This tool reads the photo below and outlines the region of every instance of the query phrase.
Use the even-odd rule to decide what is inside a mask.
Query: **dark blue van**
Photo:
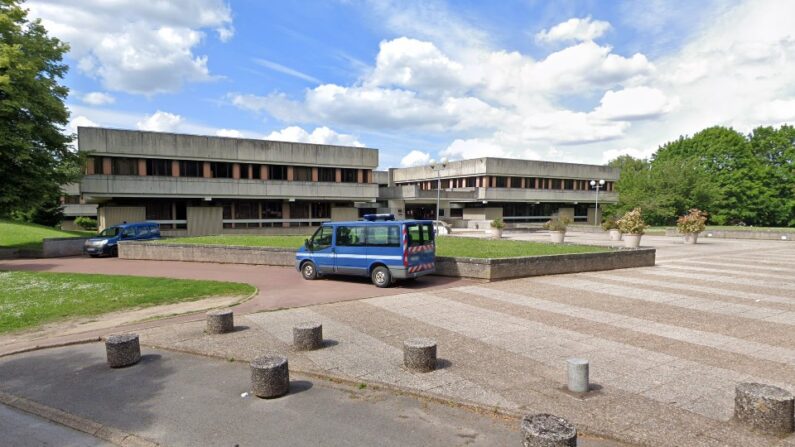
[[[377,287],[388,287],[396,279],[412,279],[435,272],[435,241],[432,221],[418,220],[395,221],[392,215],[366,215],[364,221],[336,222],[327,222],[322,225],[296,254],[296,268],[306,280],[313,280],[322,275],[333,274],[368,276]]]
[[[84,245],[84,253],[94,257],[105,255],[112,256],[118,256],[118,245],[119,241],[130,240],[148,240],[160,238],[160,228],[158,223],[152,222],[140,222],[136,223],[126,223],[113,226],[105,229],[96,236],[87,240]]]

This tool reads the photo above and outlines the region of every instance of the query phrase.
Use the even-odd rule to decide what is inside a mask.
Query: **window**
[[[114,157],[111,164],[112,166],[111,170],[113,175],[138,175],[138,159]]]
[[[433,232],[431,224],[411,224],[407,226],[408,246],[419,246],[427,244],[433,241]]]
[[[282,219],[282,202],[262,202],[262,210],[261,219]]]
[[[145,206],[145,215],[147,220],[172,220],[172,205],[170,202],[160,201],[153,201],[151,202],[147,202]]]
[[[357,170],[355,169],[342,169],[342,182],[347,183],[356,183],[357,181]]]
[[[217,162],[213,162],[210,164],[211,172],[211,176],[214,178],[232,178],[232,163]]]
[[[451,208],[450,211],[450,217],[453,218],[463,218],[463,208]]]
[[[319,250],[330,247],[332,242],[333,227],[328,226],[324,226],[317,229],[311,239],[311,250]]]
[[[332,168],[318,168],[318,181],[323,182],[336,182],[336,169]]]
[[[287,180],[287,166],[279,165],[268,165],[269,179],[271,180]]]
[[[293,181],[312,181],[312,168],[308,167],[297,166],[293,168]]]
[[[330,203],[312,203],[312,218],[331,218],[331,207]]]
[[[121,239],[125,239],[134,238],[135,236],[135,228],[131,227],[127,227],[129,228],[124,228],[121,232],[121,236],[120,234]]]
[[[203,177],[203,162],[187,160],[180,160],[180,176],[185,177]]]
[[[574,181],[569,179],[567,180],[563,180],[563,189],[569,190],[573,190],[574,188]]]
[[[144,238],[149,237],[150,233],[150,226],[146,225],[141,226],[137,227],[137,234],[138,238]]]
[[[398,225],[372,225],[366,227],[366,240],[368,246],[383,247],[400,247],[400,231]]]
[[[250,165],[248,165],[248,169],[252,170],[251,171],[251,178],[254,179],[261,179],[261,169],[260,165],[254,164]]]
[[[112,173],[110,172],[106,172],[104,171],[104,167],[103,158],[101,157],[92,157],[94,166],[94,173],[97,175],[109,175]]]
[[[172,164],[171,160],[155,159],[147,159],[146,162],[147,171],[147,175],[152,176],[172,176]]]
[[[507,177],[503,176],[497,176],[496,178],[495,176],[496,187],[503,188],[507,187]]]
[[[476,178],[474,177],[468,177],[464,179],[465,183],[464,186],[469,188],[474,187],[475,187],[476,183]]]
[[[337,239],[336,246],[364,246],[366,242],[365,235],[365,226],[339,226],[337,229]]]

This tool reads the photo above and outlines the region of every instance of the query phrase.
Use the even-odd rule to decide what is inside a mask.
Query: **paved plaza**
[[[645,237],[643,245],[658,247],[658,265],[653,267],[529,278],[491,283],[462,282],[417,289],[398,289],[397,294],[384,295],[377,289],[356,299],[271,311],[242,307],[236,309],[236,332],[223,335],[204,335],[204,321],[170,321],[139,330],[144,349],[161,349],[210,355],[221,359],[248,360],[267,351],[288,355],[292,372],[350,383],[365,383],[507,415],[547,412],[567,418],[586,433],[633,444],[659,446],[740,446],[795,445],[795,436],[780,438],[755,434],[731,421],[735,384],[752,380],[795,390],[795,245],[791,242],[708,239],[694,246],[683,245],[680,238]],[[435,338],[439,347],[439,370],[423,374],[409,372],[402,367],[402,341],[417,336]],[[594,391],[583,398],[564,392],[566,358],[581,357],[590,360]],[[319,351],[299,352],[291,348],[293,324],[310,320],[322,322],[326,346]],[[568,236],[570,242],[609,244],[601,234],[575,233]],[[279,288],[262,289],[259,300],[282,300]],[[316,289],[316,294],[340,281],[322,280],[302,285]],[[508,238],[525,239],[544,238],[544,234],[507,233]]]

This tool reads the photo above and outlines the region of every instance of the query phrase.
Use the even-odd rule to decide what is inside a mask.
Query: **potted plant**
[[[639,248],[640,240],[647,226],[643,220],[642,217],[640,208],[636,208],[628,212],[622,218],[617,221],[618,228],[624,235],[624,239],[625,247],[630,248]]]
[[[492,220],[490,224],[491,228],[491,234],[493,238],[498,239],[502,238],[502,232],[505,226],[505,224],[502,218],[497,218]]]
[[[556,243],[563,243],[567,227],[571,222],[570,218],[566,217],[554,217],[545,223],[544,222],[543,228],[550,231],[551,242]]]
[[[622,241],[622,232],[618,229],[617,222],[615,218],[608,218],[603,221],[601,227],[606,231],[608,231],[609,235],[609,239],[612,241]]]
[[[685,244],[697,244],[698,235],[705,229],[707,217],[707,213],[695,208],[689,210],[688,214],[681,216],[677,220],[677,231],[683,235]]]

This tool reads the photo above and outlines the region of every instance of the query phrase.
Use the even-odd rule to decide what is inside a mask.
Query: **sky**
[[[795,0],[647,0],[643,1],[437,0],[305,0],[292,2],[272,0],[29,0],[24,6],[55,36],[71,44],[65,60],[71,68],[63,83],[69,88],[70,132],[82,125],[370,147],[380,149],[380,169],[425,164],[432,160],[489,156],[601,164],[623,154],[647,158],[660,144],[714,125],[731,126],[744,133],[757,126],[795,123]]]

